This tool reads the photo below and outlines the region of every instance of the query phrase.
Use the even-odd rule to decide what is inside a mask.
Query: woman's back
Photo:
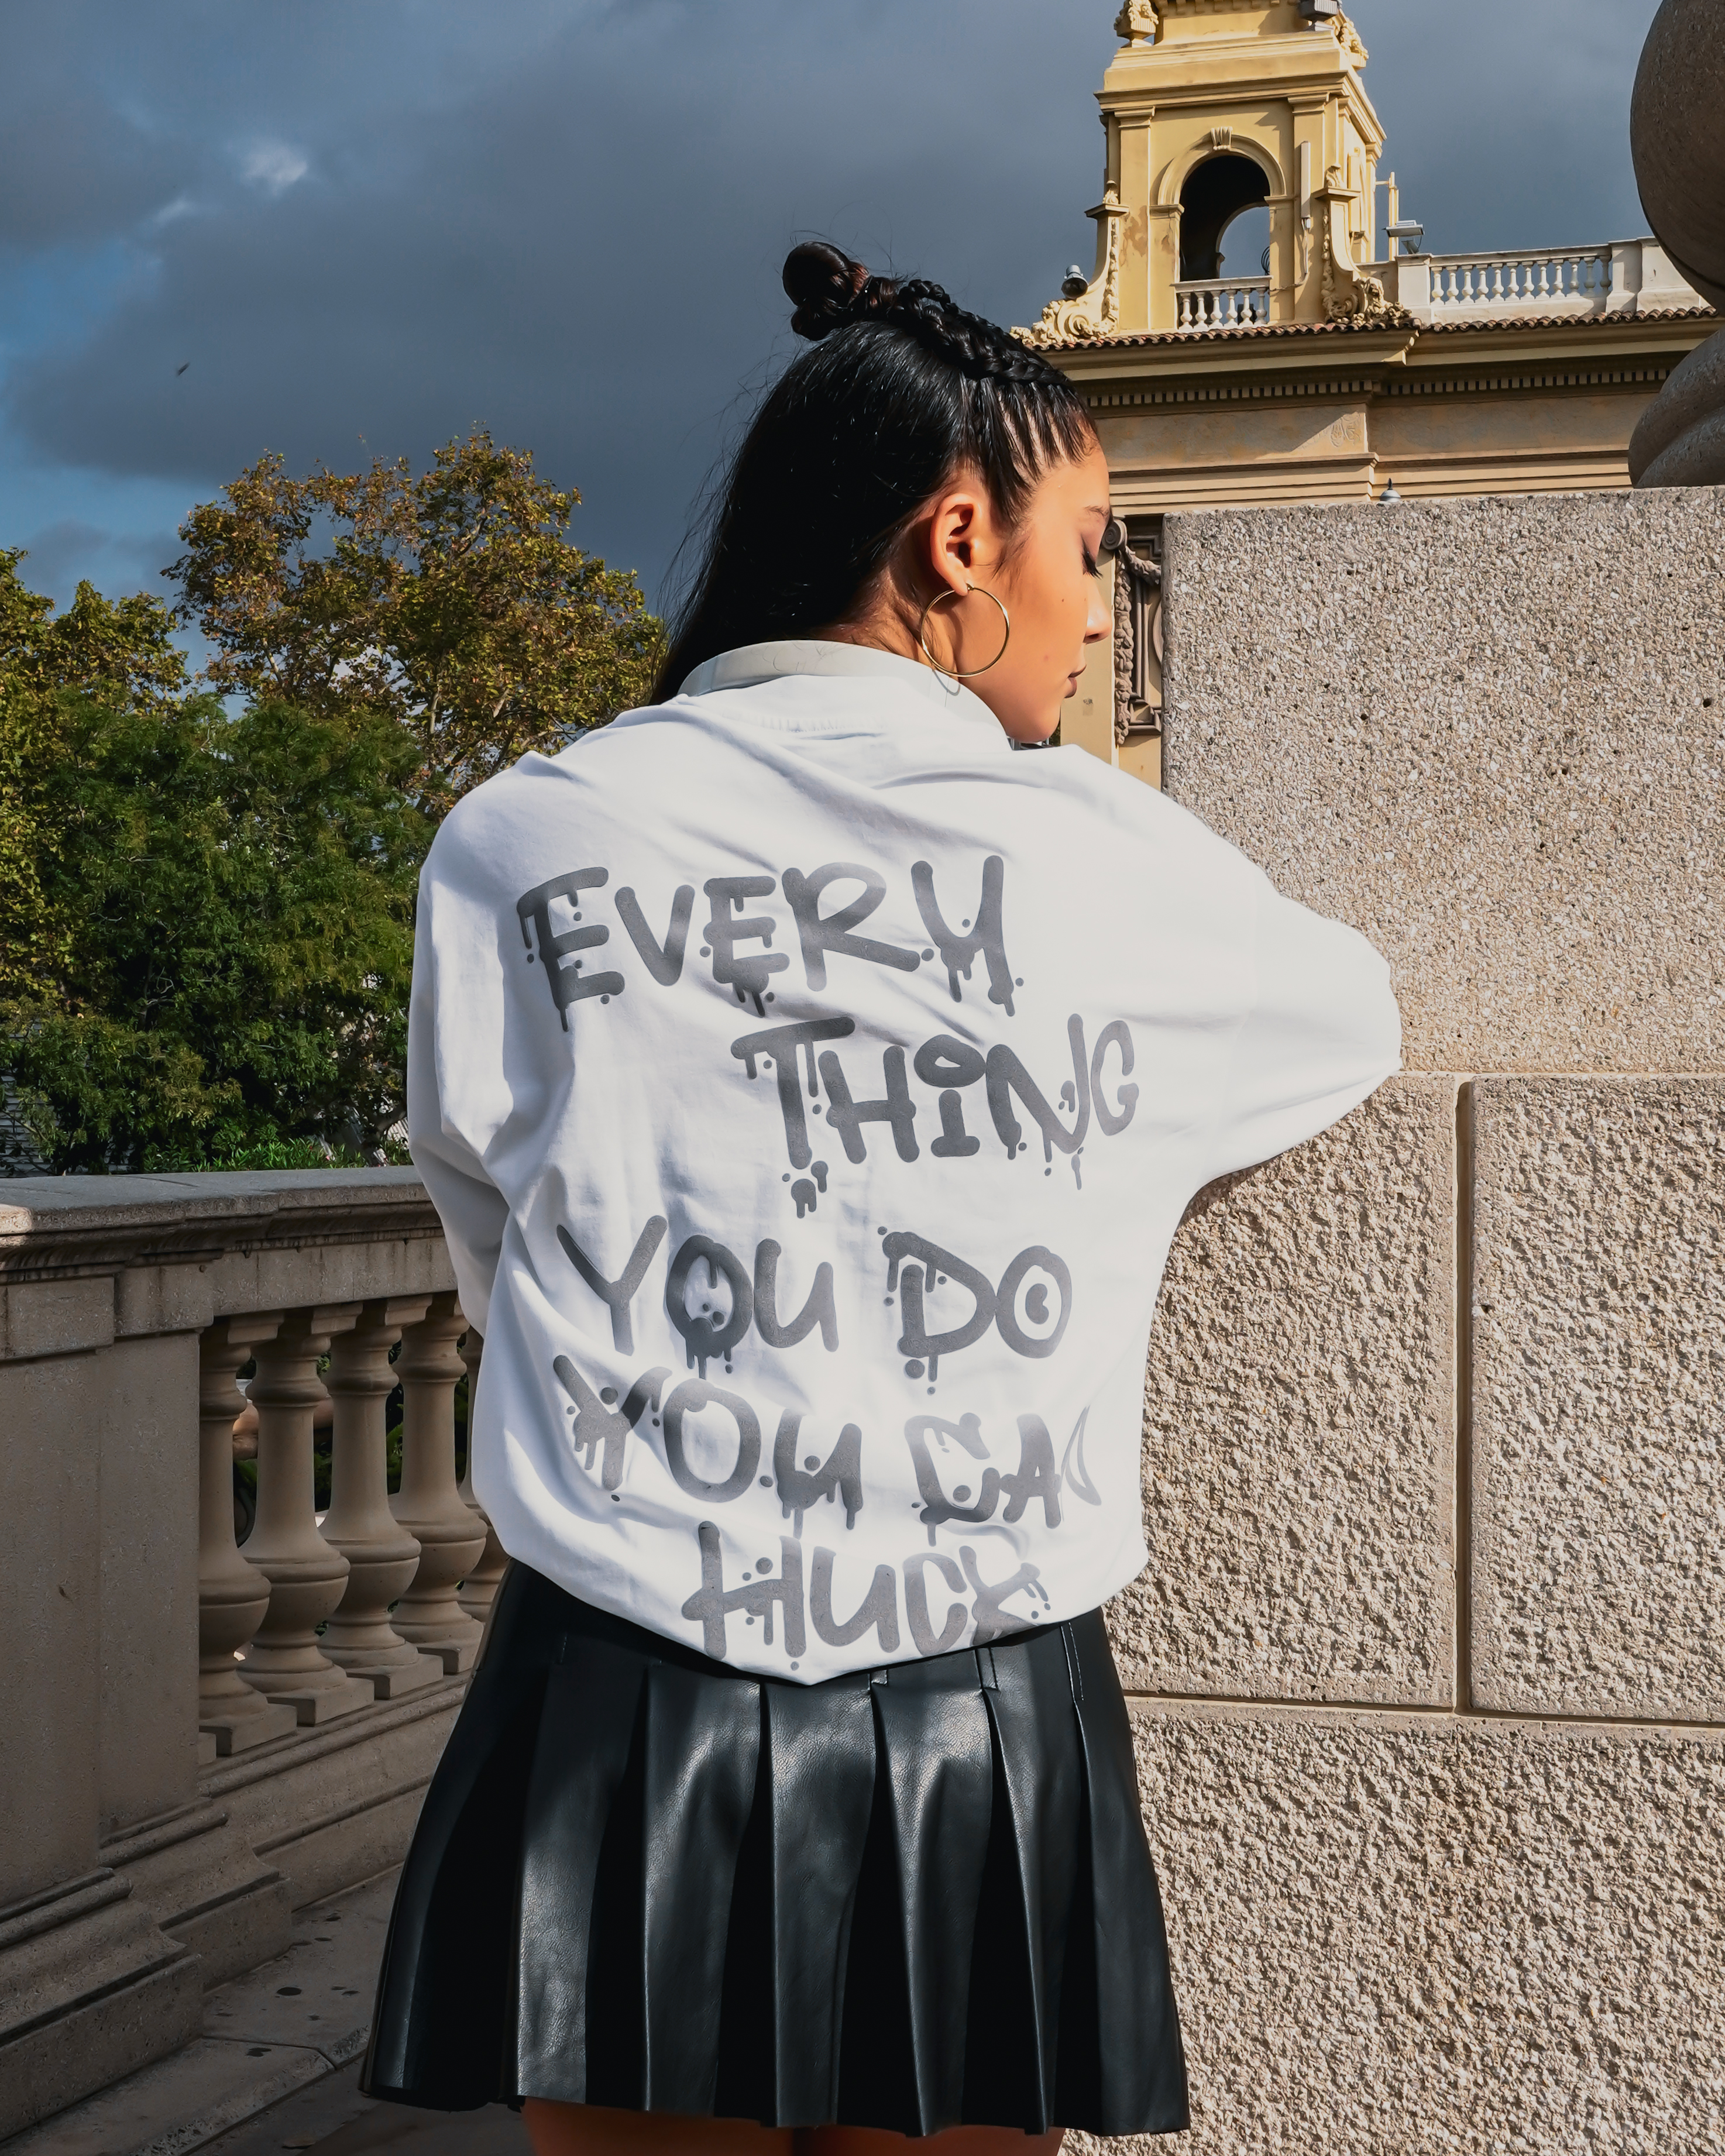
[[[684,694],[486,784],[444,826],[423,881],[410,1109],[414,1154],[449,1229],[465,1306],[488,1342],[475,1434],[475,1486],[511,1553],[592,1603],[734,1666],[805,1682],[929,1655],[1094,1609],[1145,1563],[1137,1463],[1145,1340],[1169,1239],[1196,1188],[1334,1122],[1396,1066],[1398,1025],[1383,963],[1352,932],[1278,898],[1260,873],[1168,801],[1075,749],[1020,757],[979,700],[912,660],[853,644],[792,642],[729,654],[699,669]]]

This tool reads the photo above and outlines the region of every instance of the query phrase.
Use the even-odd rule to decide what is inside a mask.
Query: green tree
[[[406,462],[374,461],[367,473],[290,478],[279,455],[266,455],[180,527],[187,551],[167,572],[179,585],[177,618],[199,629],[213,649],[203,677],[218,690],[286,701],[316,715],[387,714],[415,745],[414,793],[434,819],[478,783],[531,749],[554,751],[648,695],[661,637],[634,578],[583,553],[566,537],[578,494],[555,489],[535,474],[531,456],[478,432],[439,451],[431,470],[415,479]]]
[[[311,1137],[372,1145],[402,1111],[413,892],[430,825],[408,798],[417,761],[398,724],[379,712],[305,713],[276,698],[230,714],[215,695],[187,693],[167,610],[151,598],[107,603],[85,585],[63,616],[22,588],[13,556],[0,557],[0,1056],[39,1147],[58,1170],[193,1166]]]
[[[138,596],[109,603],[88,584],[80,584],[72,606],[57,616],[49,600],[27,589],[17,573],[21,551],[0,549],[0,997],[30,990],[54,973],[67,955],[67,926],[51,901],[44,881],[63,860],[72,834],[54,783],[67,751],[66,726],[69,701],[91,708],[165,712],[186,687],[186,662],[172,640],[172,619],[158,602]]]

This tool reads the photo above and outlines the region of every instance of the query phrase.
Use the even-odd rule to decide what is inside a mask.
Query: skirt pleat
[[[771,2109],[747,2111],[788,2124],[814,2126],[836,2118],[842,2020],[855,1905],[873,1806],[876,1740],[872,1692],[865,1677],[843,1686],[809,1688],[778,1684],[762,1687],[768,1757],[762,1796],[769,1819],[768,1893],[770,1898]]]
[[[759,1745],[758,1707],[684,1669],[659,1664],[649,1670],[647,1684],[645,1816],[652,1824],[644,1876],[643,1994],[645,2001],[646,2051],[640,2108],[691,2114],[711,2114],[716,2092],[724,1972],[734,1877],[757,1784]]]
[[[799,2127],[842,2123],[926,2136],[962,2123],[1128,2135],[1174,2131],[1186,2124],[1185,2077],[1159,1897],[1139,1813],[1129,1724],[1100,1616],[807,1687],[742,1673],[583,1604],[517,1563],[501,1586],[485,1654],[429,1793],[396,1898],[362,2085],[370,2095],[451,2110],[531,2097]]]
[[[1001,1975],[993,1989],[1005,1994],[979,2016],[968,2051],[972,2109],[1019,2082],[1013,2114],[1041,2122],[1031,2129],[1045,2132],[1056,2123],[1060,2030],[1072,1903],[1082,1834],[1084,1789],[1078,1749],[1070,1740],[1075,1707],[1062,1655],[999,1656],[986,1649],[990,1686],[983,1694],[993,1723],[1001,1792],[1000,1826],[1011,1876],[990,1902],[1001,1912],[1000,1937],[987,1964]]]
[[[588,2054],[590,2047],[629,2087],[626,2066],[614,2043],[588,2045],[588,1974],[602,1910],[598,1886],[608,1831],[627,1831],[633,1810],[616,1804],[629,1774],[646,1670],[640,1659],[603,1640],[593,1640],[578,1657],[552,1668],[547,1679],[520,1839],[512,2076],[515,2087],[572,2102],[611,2101],[588,2090]],[[629,2064],[644,2047],[628,2042]],[[639,1997],[639,1975],[629,1989]]]
[[[896,1952],[852,1976],[865,1985],[870,2019],[884,1998],[894,2008],[901,1997],[908,2002],[909,2085],[894,2091],[897,2116],[858,2117],[855,2123],[925,2134],[963,2122],[965,2044],[973,1946],[992,1813],[993,1767],[992,1732],[972,1656],[884,1671],[874,1696],[890,1815],[882,1841],[880,1907],[896,1919]],[[864,2056],[876,2052],[876,2044],[865,2040]]]
[[[1075,1899],[1074,1918],[1086,1943],[1084,1997],[1075,2015],[1062,2015],[1062,2067],[1069,2051],[1075,2062],[1070,2090],[1063,2081],[1060,2097],[1083,2107],[1096,2134],[1121,2137],[1144,2130],[1130,2122],[1145,2117],[1186,2116],[1187,2084],[1159,1888],[1147,1855],[1129,1719],[1103,1625],[1061,1627],[1072,1681],[1084,1763],[1088,1830],[1078,1838],[1086,1878],[1082,1896]]]

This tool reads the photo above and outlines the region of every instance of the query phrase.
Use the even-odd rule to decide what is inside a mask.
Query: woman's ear
[[[925,567],[937,583],[963,594],[975,579],[979,552],[986,552],[992,516],[986,490],[976,483],[962,483],[945,493],[937,501],[924,531]]]

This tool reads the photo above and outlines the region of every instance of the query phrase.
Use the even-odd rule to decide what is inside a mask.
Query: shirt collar
[[[753,686],[789,676],[865,676],[911,690],[933,705],[945,716],[985,724],[1004,746],[1011,746],[994,716],[983,701],[960,684],[921,664],[870,645],[811,639],[789,639],[752,644],[719,654],[695,669],[681,685],[680,696],[696,697],[719,691]]]

